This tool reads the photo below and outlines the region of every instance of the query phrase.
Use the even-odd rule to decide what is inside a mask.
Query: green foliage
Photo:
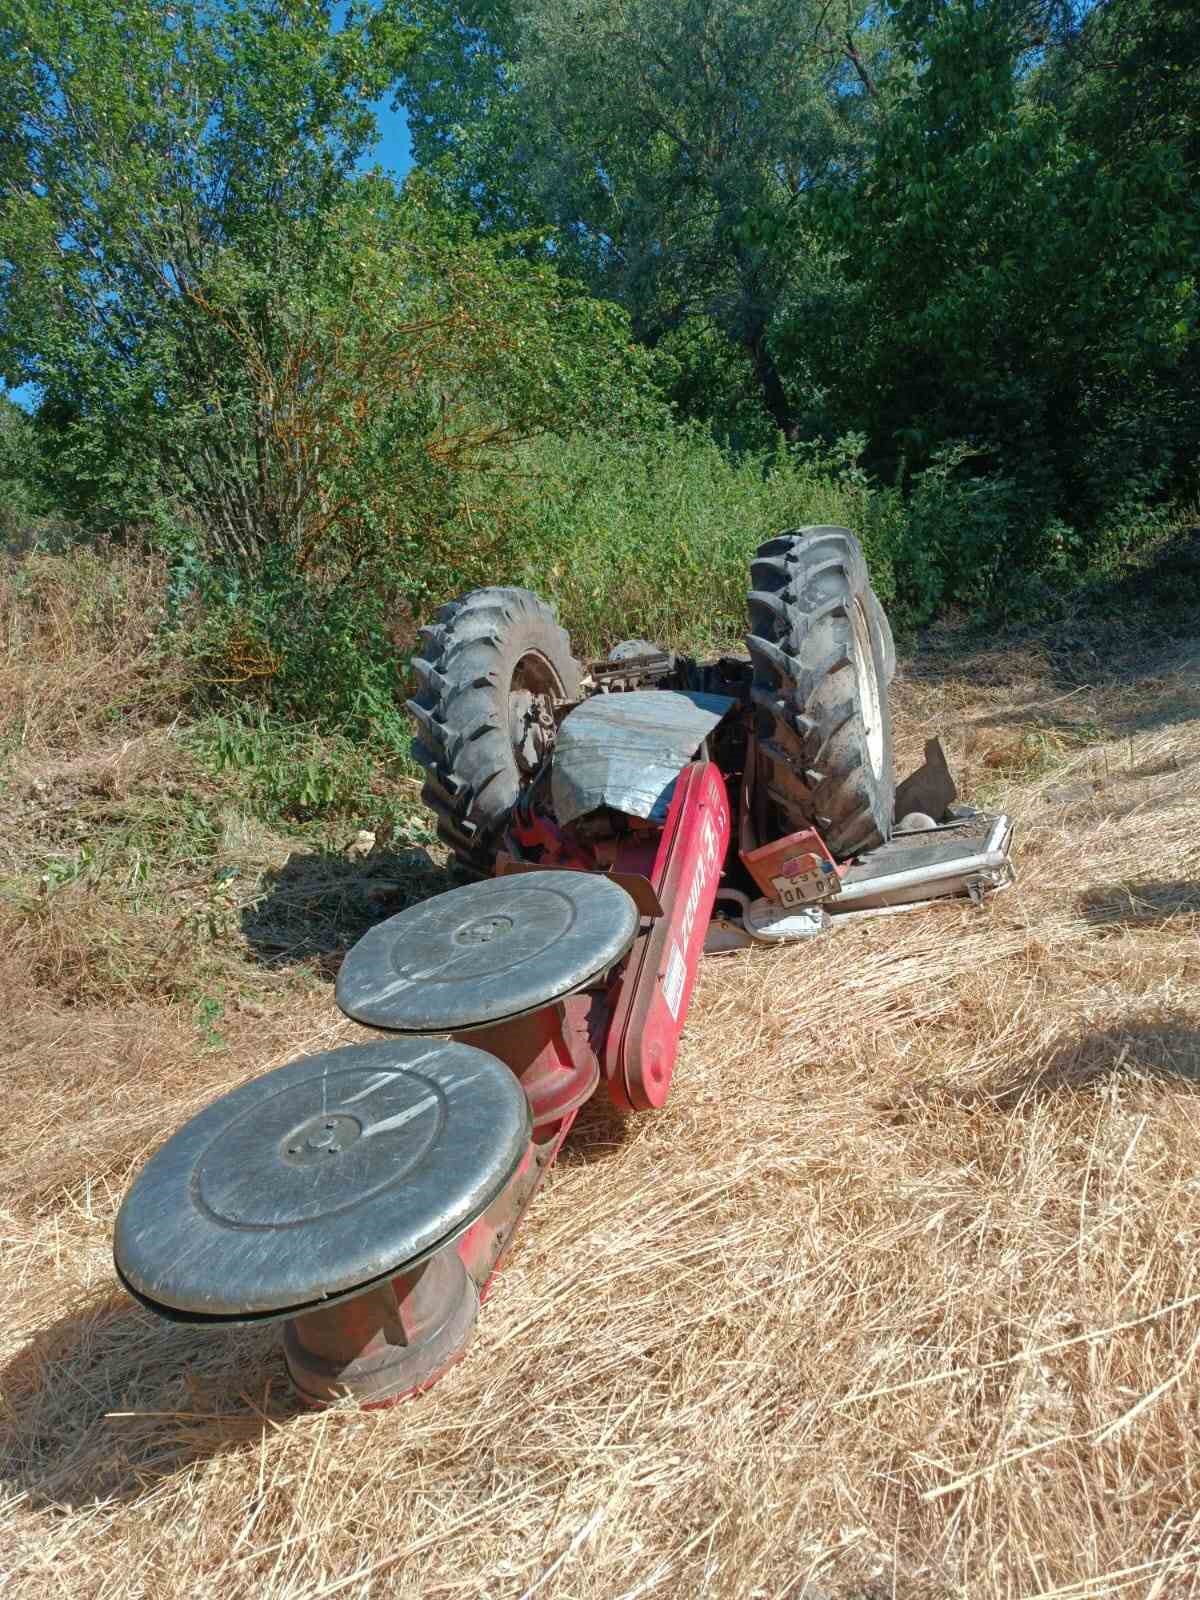
[[[12,0],[0,18],[0,380],[41,388],[35,419],[0,403],[0,531],[9,546],[131,534],[168,556],[172,574],[164,646],[181,651],[206,706],[395,753],[405,748],[404,654],[435,604],[472,586],[509,579],[551,593],[587,649],[636,630],[694,649],[741,633],[746,558],[755,543],[789,524],[842,521],[865,536],[878,586],[909,624],[953,603],[995,613],[1037,607],[1080,574],[1116,561],[1148,505],[1195,490],[1200,438],[1197,252],[1200,247],[1200,38],[1188,0],[894,0],[889,6],[690,0],[469,0],[140,0],[115,12],[94,0]],[[394,92],[413,110],[419,171],[402,189],[360,166],[376,132],[372,106]],[[287,790],[283,761],[262,793],[281,814],[340,805],[335,779],[314,772]]]
[[[615,430],[637,426],[650,403],[644,354],[632,347],[626,319],[615,306],[589,298],[545,261],[514,258],[510,241],[476,238],[459,220],[424,203],[416,186],[405,200],[365,205],[357,193],[328,218],[319,252],[278,289],[269,275],[224,262],[195,299],[230,341],[230,378],[247,394],[254,421],[254,475],[246,493],[254,508],[254,529],[217,545],[220,555],[250,565],[287,558],[297,570],[327,583],[349,581],[419,600],[448,561],[447,537],[483,480],[510,469],[519,446],[545,432],[586,426]]]
[[[37,453],[32,424],[28,416],[5,396],[0,395],[0,546],[11,549],[26,533],[40,510]]]
[[[394,754],[388,762],[379,748],[370,748],[357,740],[267,716],[236,712],[202,719],[189,737],[190,746],[213,773],[235,779],[244,801],[265,822],[278,824],[361,817],[365,800],[370,795],[372,815],[379,821],[406,819],[411,808],[393,782],[409,770],[402,759]]]
[[[714,439],[735,452],[770,450],[778,440],[778,428],[764,408],[753,364],[746,350],[733,343],[714,321],[696,317],[666,332],[652,348],[652,377],[681,418],[700,421],[709,429]]]
[[[172,557],[175,612],[203,618],[188,634],[193,657],[213,696],[246,698],[284,715],[399,744],[391,623],[463,575],[463,545],[476,545],[472,509],[527,442],[550,430],[637,428],[652,405],[646,359],[616,306],[589,298],[521,239],[485,238],[412,186],[407,197],[354,167],[375,132],[368,105],[394,77],[414,37],[390,0],[338,14],[332,4],[145,0],[111,20],[93,0],[18,0],[0,27],[0,373],[40,385],[44,398],[31,436],[51,498],[92,533],[134,529]]]
[[[598,654],[633,633],[691,652],[736,645],[744,632],[749,557],[757,544],[786,527],[826,522],[850,525],[863,537],[878,591],[889,601],[895,591],[889,546],[896,514],[895,498],[875,492],[855,462],[856,440],[822,456],[782,446],[733,459],[699,429],[662,431],[626,444],[581,435],[567,442],[547,441],[530,455],[530,473],[514,487],[521,498],[508,509],[512,537],[496,554],[489,582],[524,584],[555,599],[578,653]]]
[[[274,715],[396,750],[408,747],[408,729],[398,706],[397,654],[379,595],[347,584],[320,585],[280,560],[267,561],[249,581],[232,569],[218,569],[185,555],[174,566],[169,599],[177,649],[186,654],[200,699],[211,704],[247,704]]]
[[[425,29],[421,47],[408,64],[406,92],[418,158],[439,170],[489,227],[507,229],[514,221],[555,227],[555,253],[596,290],[627,306],[639,336],[653,342],[694,319],[720,328],[751,364],[760,404],[778,428],[790,428],[789,402],[765,342],[773,311],[804,244],[793,223],[814,187],[846,184],[860,165],[879,81],[889,68],[890,29],[876,8],[862,3],[837,7],[786,0],[715,6],[702,0],[540,0],[520,6],[486,0],[450,6],[439,0],[412,0],[407,13]]]
[[[887,474],[925,465],[946,445],[961,440],[974,455],[973,472],[994,479],[993,498],[1047,528],[1056,516],[1087,525],[1108,505],[1138,501],[1171,485],[1184,463],[1186,430],[1173,426],[1172,379],[1195,346],[1196,287],[1191,271],[1197,235],[1180,147],[1168,139],[1125,149],[1120,166],[1104,161],[1068,108],[1025,91],[1022,73],[1028,50],[1022,7],[946,3],[900,8],[917,76],[889,105],[869,169],[852,195],[829,208],[834,235],[841,247],[852,340],[818,345],[833,418],[867,430],[871,460]],[[812,362],[808,305],[776,334],[781,364]],[[1010,559],[1054,563],[1054,549],[1018,540]]]
[[[325,0],[221,0],[143,0],[115,12],[98,0],[13,0],[0,21],[0,376],[41,386],[45,454],[60,504],[104,528],[202,518],[244,528],[255,454],[251,396],[230,369],[230,337],[196,303],[217,263],[236,262],[244,272],[280,282],[318,249],[330,214],[341,204],[357,159],[375,134],[368,103],[393,79],[413,38],[389,2],[350,10],[339,29]]]
[[[414,592],[437,557],[438,530],[455,509],[461,472],[500,463],[516,444],[548,428],[614,423],[645,385],[621,313],[565,284],[547,260],[520,259],[519,241],[475,239],[471,228],[353,167],[375,132],[365,105],[394,77],[414,37],[387,0],[335,22],[332,5],[305,0],[281,8],[267,0],[209,7],[204,0],[146,0],[108,26],[94,0],[20,1],[0,32],[0,176],[4,197],[0,212],[0,374],[42,386],[39,434],[56,502],[100,529],[140,525],[167,545],[197,542],[209,558],[250,571],[281,554],[326,581],[370,560]]]
[[[971,472],[975,457],[968,446],[950,445],[936,449],[932,462],[914,477],[896,522],[893,559],[897,575],[898,611],[907,621],[924,622],[933,617],[943,603],[952,601],[995,619],[1027,612],[1046,584],[1066,575],[1079,555],[1079,535],[1068,525],[1050,516],[1019,480]]]

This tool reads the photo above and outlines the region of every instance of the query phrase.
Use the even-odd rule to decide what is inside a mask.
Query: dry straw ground
[[[308,959],[263,964],[241,933],[265,884],[290,884],[277,917],[335,921],[365,870],[320,862],[296,876],[295,845],[256,824],[199,771],[149,687],[163,682],[136,604],[81,625],[76,597],[45,582],[32,621],[28,596],[6,596],[0,677],[8,766],[1,870],[17,886],[48,873],[31,901],[11,892],[0,933],[6,1000],[0,1299],[0,1586],[5,1596],[394,1596],[401,1600],[631,1600],[635,1596],[919,1600],[929,1597],[1178,1597],[1200,1592],[1200,1099],[1200,638],[1142,620],[1068,629],[966,655],[949,633],[903,667],[895,696],[905,758],[930,728],[943,729],[966,790],[1016,814],[1021,883],[982,912],[953,906],[845,930],[814,947],[730,957],[706,965],[668,1110],[622,1125],[592,1106],[546,1185],[483,1316],[473,1353],[426,1399],[391,1412],[294,1414],[272,1331],[193,1332],[153,1320],[115,1289],[108,1249],[124,1186],[159,1139],[212,1096],[290,1057],[353,1036],[335,1011],[318,938]],[[154,897],[134,859],[159,817],[201,805],[217,839],[200,891],[182,869]],[[116,826],[127,829],[119,869],[80,851]],[[127,708],[120,728],[95,711],[98,684]],[[232,896],[211,886],[217,861],[237,869]]]

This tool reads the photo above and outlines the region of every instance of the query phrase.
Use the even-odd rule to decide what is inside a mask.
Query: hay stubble
[[[1200,1336],[1200,982],[1200,716],[1192,644],[1144,688],[1114,685],[1083,698],[1111,727],[1058,753],[1052,773],[984,760],[998,745],[988,720],[1012,701],[1012,675],[913,678],[898,695],[909,755],[934,716],[953,714],[957,764],[1017,814],[1021,882],[982,913],[958,905],[846,928],[816,945],[716,959],[705,965],[668,1109],[623,1125],[592,1105],[537,1203],[483,1313],[471,1355],[425,1399],[393,1411],[295,1414],[271,1329],[225,1333],[174,1328],[146,1316],[113,1287],[111,1223],[126,1183],[153,1143],[214,1094],[294,1054],[352,1037],[327,993],[305,988],[235,1028],[225,1053],[199,1055],[168,998],[68,1008],[9,975],[17,999],[3,1186],[1,1568],[12,1596],[393,1596],[425,1600],[619,1600],[636,1596],[1018,1597],[1184,1596],[1200,1589],[1200,1454],[1196,1449]],[[1094,798],[1068,809],[1045,795],[1084,774]],[[1169,702],[1170,722],[1144,721]]]

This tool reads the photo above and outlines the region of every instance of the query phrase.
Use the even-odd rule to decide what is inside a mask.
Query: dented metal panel
[[[736,701],[730,697],[686,691],[652,690],[593,696],[572,710],[561,725],[551,764],[551,792],[554,815],[562,826],[604,806],[643,819],[664,820],[675,779]]]

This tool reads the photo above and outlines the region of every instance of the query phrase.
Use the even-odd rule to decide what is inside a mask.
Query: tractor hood
[[[730,697],[686,691],[650,690],[596,695],[571,710],[560,727],[551,765],[551,797],[556,820],[563,826],[604,806],[629,815],[657,821],[665,820],[675,780],[707,736],[737,702]]]

